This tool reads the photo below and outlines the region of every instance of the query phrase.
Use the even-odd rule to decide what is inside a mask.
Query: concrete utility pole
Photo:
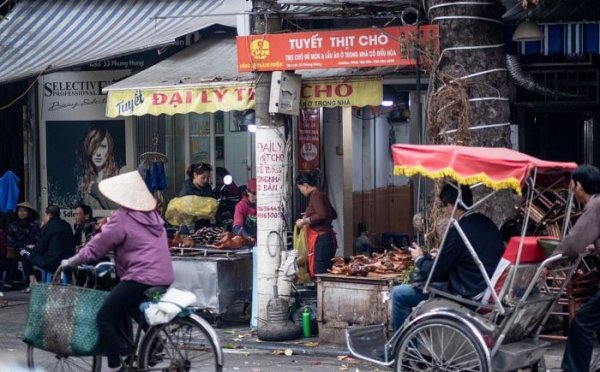
[[[282,250],[285,250],[286,234],[286,222],[284,212],[287,208],[287,193],[289,182],[287,178],[289,168],[285,134],[285,116],[280,114],[270,115],[269,110],[269,104],[271,80],[271,72],[256,72],[255,77],[255,118],[257,127],[256,136],[257,209],[257,266],[258,327],[261,328],[261,321],[267,319],[266,310],[267,303],[273,295],[273,286],[277,284],[277,270],[280,263]],[[281,29],[281,21],[277,13],[271,11],[280,8],[275,0],[253,0],[253,9],[255,13],[253,34],[263,34],[276,32]]]

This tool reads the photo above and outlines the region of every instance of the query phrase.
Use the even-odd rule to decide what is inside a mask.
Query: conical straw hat
[[[29,201],[24,201],[20,203],[19,202],[16,206],[18,210],[18,207],[22,207],[26,208],[30,210],[31,216],[33,219],[37,219],[38,215],[38,213],[33,206]]]
[[[103,195],[112,201],[126,208],[139,211],[150,211],[156,208],[156,201],[150,192],[138,171],[133,171],[102,180],[98,186]]]

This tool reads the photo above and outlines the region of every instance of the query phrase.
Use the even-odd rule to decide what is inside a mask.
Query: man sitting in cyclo
[[[108,252],[113,251],[116,270],[121,280],[106,298],[98,314],[98,325],[103,354],[107,355],[109,371],[117,371],[121,365],[120,355],[129,355],[128,344],[119,331],[121,322],[128,313],[139,322],[141,314],[137,306],[144,300],[144,290],[156,286],[169,286],[174,280],[173,266],[167,243],[167,236],[163,220],[155,209],[156,202],[139,173],[134,171],[100,181],[99,188],[103,195],[120,206],[111,216],[100,232],[81,248],[75,256],[61,262],[62,267],[75,267],[80,264],[100,261]]]
[[[437,264],[431,282],[447,282],[446,292],[473,300],[480,300],[487,287],[482,275],[476,263],[456,229],[452,227],[449,231],[443,246],[440,251]],[[491,277],[504,252],[504,246],[500,232],[492,220],[480,213],[466,213],[467,208],[473,204],[473,196],[470,188],[466,186],[461,186],[462,201],[463,205],[459,203],[455,211],[454,216],[474,249],[486,270],[487,276]],[[422,301],[428,298],[428,294],[423,294],[422,287],[432,269],[434,257],[426,253],[414,242],[409,249],[423,282],[414,284],[404,284],[394,287],[392,295],[392,325],[394,332],[402,326],[412,309]],[[452,211],[458,196],[458,189],[453,185],[445,184],[439,195],[439,199],[448,216]]]

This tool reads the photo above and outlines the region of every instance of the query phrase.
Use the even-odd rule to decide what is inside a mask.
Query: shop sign
[[[343,80],[338,79],[332,80],[307,80],[303,81],[301,90],[300,105],[301,108],[325,107],[346,107],[355,106],[359,107],[370,106],[379,106],[382,100],[383,95],[382,80],[380,76],[371,78]]]
[[[284,139],[284,134],[281,128],[266,128],[258,127],[256,134],[256,165],[257,193],[258,197],[257,206],[258,227],[259,232],[269,230],[276,230],[271,227],[281,223],[282,218],[281,199],[281,195],[284,191],[286,176],[286,145]],[[260,228],[263,223],[268,229]]]
[[[130,70],[104,70],[102,71],[80,71],[52,73],[38,77],[40,109],[40,180],[42,205],[55,204],[61,207],[61,217],[70,222],[73,222],[73,207],[82,202],[92,208],[95,216],[105,216],[118,207],[102,196],[98,189],[98,182],[105,178],[111,177],[123,172],[134,169],[133,150],[127,144],[132,143],[131,128],[126,126],[124,119],[108,120],[105,116],[107,97],[101,89],[130,74]]]
[[[351,29],[328,31],[312,31],[308,32],[238,36],[236,40],[237,45],[238,67],[239,72],[288,70],[367,67],[386,66],[403,66],[416,65],[416,48],[434,50],[439,50],[439,28],[436,24],[425,26],[399,26],[379,28]]]
[[[170,115],[194,112],[198,113],[235,110],[242,111],[254,107],[254,86],[250,83],[236,85],[180,88],[174,89],[145,89],[114,91],[109,91],[106,109],[106,116],[112,118],[120,116],[139,116],[147,114],[156,115],[165,114]]]
[[[305,108],[300,110],[298,125],[297,141],[298,155],[297,161],[298,167],[298,171],[310,171],[320,167],[320,118],[319,109],[311,108]]]
[[[202,87],[194,87],[174,89],[140,89],[109,91],[106,107],[106,116],[112,118],[130,116],[139,116],[149,114],[156,115],[165,114],[169,115],[182,114],[193,112],[198,113],[222,111],[242,111],[255,107],[253,83],[226,86]],[[300,101],[300,107],[304,108],[319,107],[343,107],[356,106],[361,107],[369,105],[375,106],[379,105],[382,99],[382,80],[380,76],[367,78],[312,80],[303,80]]]
[[[90,119],[105,119],[104,113],[107,100],[107,96],[101,92],[103,88],[129,75],[130,70],[115,70],[113,71],[63,72],[44,75],[39,78],[41,110],[42,120],[79,120],[83,118]]]

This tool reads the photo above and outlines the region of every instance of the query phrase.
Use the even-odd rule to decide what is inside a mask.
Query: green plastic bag
[[[24,342],[37,348],[63,356],[91,356],[100,354],[100,341],[96,318],[99,310],[109,292],[69,285],[55,284],[37,284],[32,286],[29,304],[29,313],[23,336]]]
[[[297,284],[304,284],[310,282],[310,277],[308,267],[308,258],[309,250],[306,229],[301,227],[301,229],[294,225],[293,238],[293,245],[294,249],[298,252],[296,263],[298,268],[297,273]]]
[[[219,203],[215,198],[191,195],[187,196],[172,198],[168,205],[165,213],[165,217],[168,222],[173,225],[182,225],[192,226],[197,219],[210,219],[215,217]]]

